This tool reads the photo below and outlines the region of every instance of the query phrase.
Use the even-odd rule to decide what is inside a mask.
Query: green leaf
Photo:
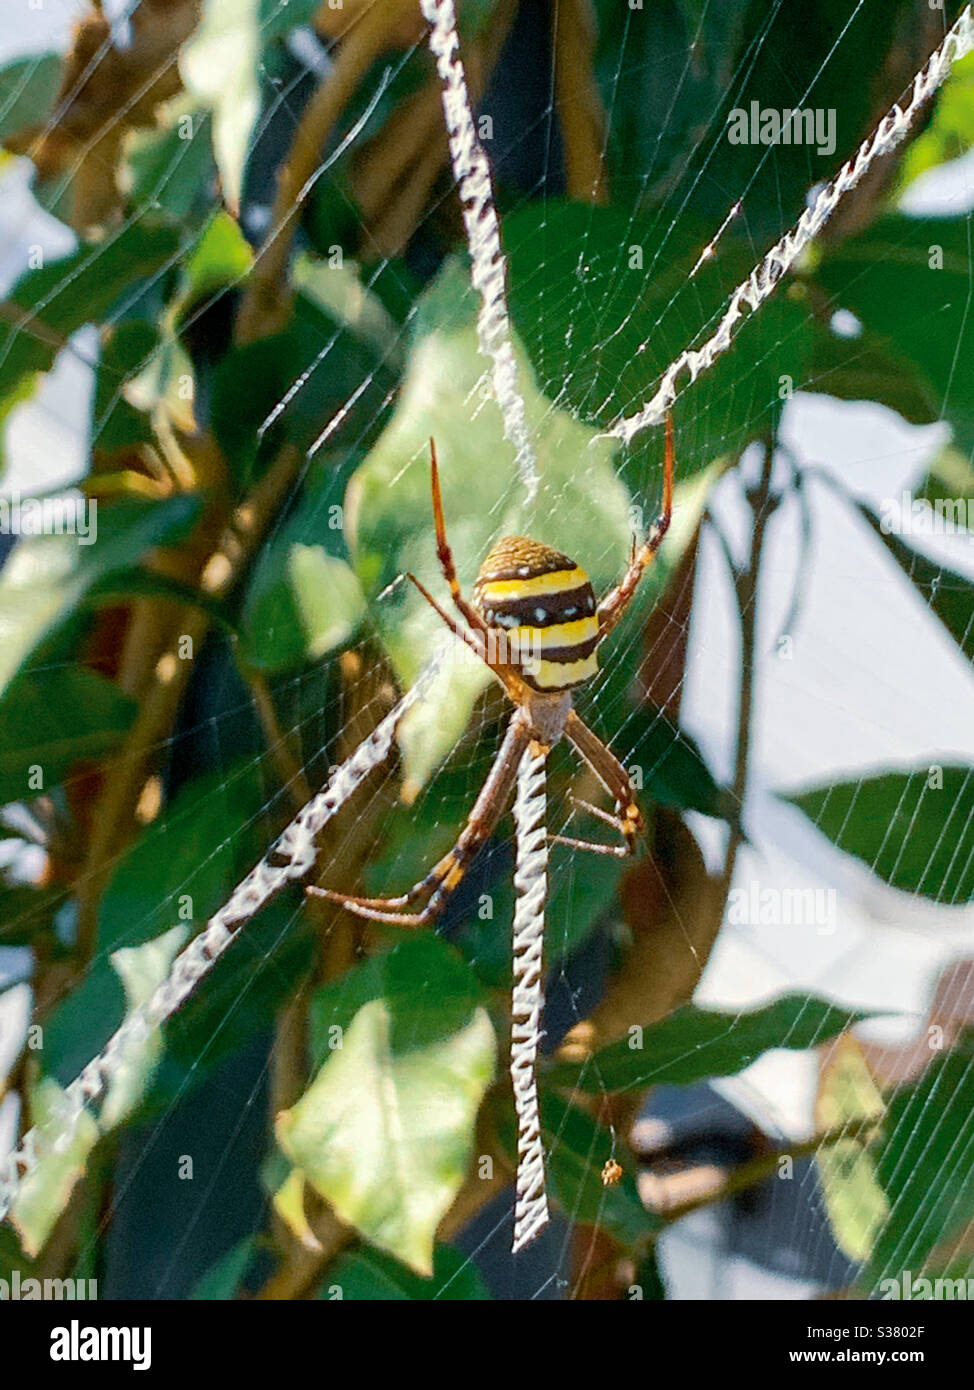
[[[129,394],[131,383],[148,365],[159,344],[158,332],[153,324],[144,320],[127,320],[113,327],[103,338],[92,411],[92,444],[101,451],[112,452],[136,446],[154,438],[151,422],[145,409],[135,404]]]
[[[51,1078],[42,1078],[31,1091],[31,1119],[39,1134],[35,1151],[39,1161],[34,1171],[23,1179],[8,1217],[20,1236],[27,1255],[34,1256],[41,1250],[68,1201],[76,1183],[84,1173],[89,1156],[99,1137],[98,1125],[87,1112],[82,1110],[73,1138],[63,1151],[58,1148],[63,1132],[63,1116],[67,1103],[60,1087]]]
[[[434,1250],[432,1275],[426,1279],[379,1250],[365,1249],[341,1256],[332,1266],[319,1289],[317,1298],[328,1301],[489,1301],[490,1295],[471,1259],[449,1246],[437,1245]]]
[[[296,27],[311,23],[320,6],[321,0],[289,0],[283,6],[279,0],[259,0],[258,22],[263,43],[268,43],[274,39],[282,37]]]
[[[0,141],[45,123],[60,87],[63,65],[61,57],[54,52],[17,60],[0,69]]]
[[[451,261],[422,302],[403,386],[392,420],[349,486],[345,505],[349,546],[366,594],[373,598],[403,571],[412,571],[437,593],[443,587],[435,552],[429,485],[429,437],[437,444],[448,534],[462,584],[468,592],[491,541],[502,534],[530,534],[577,558],[599,591],[610,588],[625,567],[630,542],[629,495],[613,469],[613,446],[552,405],[535,389],[530,368],[521,357],[521,381],[541,479],[538,498],[528,507],[497,408],[487,405],[471,428],[470,399],[475,398],[485,371],[474,328],[476,307],[463,266]],[[465,730],[475,701],[492,678],[471,652],[471,660],[450,659],[424,701],[407,715],[400,729],[407,797],[415,794]],[[401,683],[410,684],[439,641],[444,624],[410,586],[401,586],[397,594],[375,607],[374,616]]]
[[[64,1101],[60,1086],[49,1076],[42,1078],[32,1093],[33,1122],[40,1130],[38,1170],[25,1180],[10,1215],[31,1255],[40,1250],[67,1204],[76,1183],[84,1174],[90,1154],[98,1138],[123,1121],[136,1108],[149,1084],[162,1048],[162,1036],[156,1032],[133,1043],[122,1056],[105,1093],[97,1122],[83,1110],[74,1137],[63,1154],[57,1147],[62,1129],[58,1116]],[[162,939],[113,954],[112,963],[123,982],[127,1004],[126,1016],[148,999],[167,974],[174,957],[185,938],[185,928],[175,928]],[[45,1063],[50,1062],[45,1036]]]
[[[730,792],[716,783],[695,740],[667,717],[663,711],[644,701],[627,717],[617,740],[631,748],[623,763],[632,777],[639,775],[634,785],[658,804],[685,810],[695,810],[713,817],[734,820],[738,809]]]
[[[803,1049],[814,1047],[865,1017],[811,996],[792,994],[750,1012],[728,1013],[686,1006],[654,1025],[631,1030],[628,1036],[606,1047],[581,1064],[556,1064],[547,1075],[547,1084],[596,1094],[629,1090],[664,1083],[685,1085],[742,1071],[766,1051],[774,1048]]]
[[[883,218],[858,235],[830,248],[816,271],[816,279],[833,298],[831,307],[852,310],[870,335],[886,343],[897,358],[912,361],[937,418],[942,417],[953,426],[956,443],[966,452],[974,446],[974,375],[962,367],[974,354],[974,321],[969,311],[971,238],[969,218],[916,218],[894,215]]]
[[[334,429],[330,445],[338,447],[342,440],[367,443],[381,429],[394,379],[373,342],[341,323],[305,295],[298,294],[292,324],[280,334],[231,350],[218,364],[214,374],[211,423],[218,440],[239,479],[245,482],[251,478],[259,452],[286,438],[303,452],[312,448],[326,426]]]
[[[974,1141],[974,1058],[969,1035],[963,1046],[934,1058],[918,1082],[895,1089],[889,1099],[883,1138],[876,1154],[876,1174],[889,1202],[889,1216],[876,1241],[866,1274],[866,1284],[873,1289],[882,1278],[897,1276],[904,1270],[920,1272],[933,1248],[959,1234],[969,1222],[974,1203],[974,1172],[969,1161]]]
[[[830,326],[816,322],[815,344],[803,390],[830,395],[841,400],[874,401],[895,411],[904,419],[913,424],[927,424],[939,419],[937,396],[918,364],[878,334],[862,333],[854,337],[839,335]]]
[[[186,942],[189,929],[182,925],[138,946],[120,949],[111,954],[111,963],[123,984],[128,1014],[146,1002],[168,974],[176,955]],[[154,1031],[126,1052],[107,1089],[99,1115],[99,1127],[104,1134],[118,1125],[134,1111],[145,1095],[163,1050],[163,1035],[158,1031]]]
[[[692,294],[684,288],[709,234],[685,216],[670,230],[669,221],[641,221],[614,209],[548,201],[523,207],[505,221],[505,242],[510,259],[511,313],[545,393],[586,422],[603,428],[638,409],[653,393],[661,375],[680,351],[712,331],[732,292],[751,270],[754,250],[722,245],[694,277]],[[781,376],[788,375],[797,390],[804,378],[812,343],[810,320],[800,287],[789,286],[740,324],[735,348],[678,400],[674,408],[680,477],[739,447],[770,424],[772,411],[780,405]],[[653,438],[638,444],[639,458],[659,448]]]
[[[277,1118],[277,1135],[283,1150],[342,1217],[370,1241],[424,1276],[431,1274],[435,1231],[463,1182],[471,1154],[476,1113],[495,1066],[495,1036],[485,1009],[472,1005],[476,985],[453,951],[432,937],[421,944],[417,937],[386,957],[381,996],[362,1004],[302,1098]]]
[[[4,318],[6,326],[0,329],[3,351],[0,363],[0,397],[17,388],[27,374],[48,370],[69,337],[86,323],[102,321],[123,293],[173,260],[179,248],[178,232],[170,226],[141,219],[131,222],[99,243],[84,244],[68,256],[25,274],[13,287],[7,302]]]
[[[817,1149],[815,1160],[834,1238],[842,1251],[851,1259],[859,1262],[869,1257],[876,1236],[888,1216],[888,1202],[876,1175],[875,1162],[865,1138],[851,1131],[849,1135]],[[859,1128],[864,1121],[882,1118],[886,1109],[857,1042],[849,1035],[838,1040],[825,1060],[815,1110],[816,1127],[823,1132]]]
[[[944,84],[937,95],[932,115],[926,126],[908,145],[899,170],[898,189],[902,193],[922,172],[960,157],[974,145],[974,55],[969,55],[954,64]]]
[[[888,885],[944,903],[959,904],[974,899],[974,770],[968,766],[935,765],[905,772],[891,772],[812,789],[788,797],[838,848],[857,857]]]
[[[244,277],[252,263],[253,255],[236,221],[224,211],[220,211],[212,219],[185,264],[182,300],[188,305],[228,284],[235,283]]]
[[[122,501],[94,510],[94,503],[89,504],[89,536],[55,535],[25,537],[19,541],[0,573],[0,691],[6,687],[27,656],[70,616],[98,581],[129,567],[162,542],[178,540],[188,532],[199,511],[202,502],[198,496],[178,495],[160,502]]]
[[[211,118],[208,111],[176,110],[168,127],[129,131],[126,147],[131,185],[128,191],[129,205],[135,209],[151,205],[177,220],[187,220],[193,212],[202,215],[209,203],[208,191],[216,172],[212,148]]]
[[[969,660],[974,656],[974,583],[963,574],[928,558],[908,544],[891,529],[891,522],[886,518],[881,519],[864,503],[856,503],[859,512],[879,537],[917,591],[924,604],[936,615]],[[936,499],[936,506],[949,502],[947,521],[952,519],[958,507],[966,518],[967,507],[963,499],[941,499]]]
[[[366,613],[366,604],[358,578],[347,562],[327,553],[321,545],[306,545],[291,539],[287,531],[275,537],[262,558],[256,579],[249,591],[242,619],[241,659],[252,669],[279,673],[319,659],[351,639]]]
[[[237,1243],[200,1278],[194,1286],[189,1296],[193,1301],[227,1301],[233,1298],[253,1259],[257,1248],[256,1238],[250,1236]]]
[[[111,682],[79,665],[28,672],[16,678],[0,698],[0,717],[5,735],[0,750],[0,803],[33,797],[39,790],[49,791],[61,781],[78,758],[98,759],[117,745],[134,718],[137,706]],[[40,767],[43,779],[42,787],[30,786],[28,780],[32,767]]]
[[[258,71],[260,38],[258,24],[259,0],[205,0],[202,17],[193,34],[180,51],[180,71],[187,90],[201,102],[212,109],[212,134],[214,153],[226,198],[233,208],[239,205],[245,164],[249,149],[251,134],[260,106]]]
[[[147,828],[118,865],[101,901],[98,925],[97,954],[83,981],[54,1009],[45,1026],[45,1061],[47,1070],[68,1081],[102,1048],[125,1014],[125,1002],[118,975],[109,962],[111,952],[156,941],[180,922],[202,923],[223,902],[235,884],[266,849],[270,832],[261,815],[269,793],[258,762],[249,762],[203,776],[186,785],[158,820]],[[195,1002],[184,1008],[169,1029],[172,1042],[186,1035]],[[219,1007],[216,974],[222,960],[208,980],[207,1000]],[[230,963],[238,994],[240,981]],[[252,1019],[242,1024],[252,1029]]]

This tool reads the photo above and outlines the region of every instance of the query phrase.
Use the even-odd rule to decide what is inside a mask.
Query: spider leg
[[[473,634],[449,614],[415,575],[410,572],[406,572],[406,577],[416,588],[438,615],[447,627],[459,638],[468,644],[482,659],[486,660],[485,645],[479,628]]]
[[[476,855],[493,831],[509,803],[521,757],[531,737],[527,724],[516,713],[510,720],[504,740],[455,846],[442,858],[427,875],[404,894],[390,898],[371,898],[351,896],[316,887],[307,887],[306,892],[339,903],[349,911],[364,918],[405,927],[420,927],[436,919],[444,910],[448,897],[460,883]],[[428,900],[419,912],[409,913],[395,910],[423,898]]]
[[[625,841],[625,853],[631,853],[635,850],[637,836],[644,830],[644,824],[640,810],[633,797],[631,782],[625,769],[612,752],[584,722],[575,711],[571,709],[565,722],[564,731],[572,745],[596,775],[614,801],[616,808],[615,826]],[[610,852],[616,851],[610,846]]]
[[[650,529],[644,542],[633,555],[628,570],[620,583],[603,598],[598,609],[600,637],[604,638],[612,630],[624,613],[636,591],[645,570],[654,557],[668,529],[672,513],[673,481],[675,461],[675,451],[672,418],[668,412],[665,424],[665,453],[662,509]]]
[[[430,442],[430,463],[432,502],[436,537],[437,556],[454,604],[470,626],[486,637],[487,627],[482,617],[463,595],[446,533],[435,444],[431,437]]]
[[[601,843],[553,834],[548,834],[549,841],[562,844],[592,852],[621,858],[626,857],[631,853],[631,847],[626,837],[626,829],[624,821],[618,816],[611,815],[602,809],[581,798],[571,796],[572,804],[582,807],[592,815],[618,832],[626,843],[617,846],[607,845]]]

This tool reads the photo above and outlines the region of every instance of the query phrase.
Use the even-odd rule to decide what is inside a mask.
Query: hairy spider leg
[[[624,855],[634,853],[637,838],[645,829],[641,812],[635,801],[628,773],[612,752],[586,724],[575,711],[571,709],[565,721],[564,733],[579,754],[592,770],[615,802],[616,813],[614,817],[590,807],[599,817],[613,824],[625,842],[625,848],[612,846],[598,847],[582,841],[572,842],[578,846],[593,849],[598,848],[598,852]]]
[[[363,918],[406,927],[420,927],[436,919],[443,911],[449,896],[460,883],[476,855],[490,836],[509,804],[521,758],[531,738],[529,726],[514,712],[500,749],[455,845],[426,876],[405,893],[397,897],[377,898],[356,897],[313,886],[306,888],[307,894],[328,898]],[[396,911],[425,896],[429,899],[421,911],[413,913]]]
[[[447,540],[435,444],[431,436],[430,441],[430,475],[437,555],[444,577],[449,587],[454,604],[471,627],[486,637],[487,627],[482,617],[463,595],[457,574],[451,548]]]
[[[603,598],[598,609],[600,638],[607,636],[621,618],[635,593],[646,569],[653,559],[669,527],[672,513],[675,449],[672,416],[667,412],[665,423],[665,451],[662,507],[645,540],[633,557],[625,575],[618,585]]]
[[[628,841],[621,845],[610,845],[557,834],[548,833],[549,841],[591,852],[620,858],[629,857],[632,848]],[[570,796],[573,805],[583,808],[593,816],[620,833],[624,835],[623,824],[619,817],[610,814],[582,798]]]

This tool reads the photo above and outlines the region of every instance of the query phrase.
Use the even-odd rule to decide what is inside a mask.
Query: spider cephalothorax
[[[508,806],[522,757],[530,747],[543,754],[564,735],[598,778],[615,803],[614,816],[590,806],[588,810],[614,827],[623,838],[621,846],[597,845],[567,837],[551,836],[563,843],[607,854],[627,854],[633,850],[642,822],[624,766],[573,709],[571,691],[597,673],[597,648],[625,611],[666,532],[671,515],[674,460],[672,424],[667,417],[662,511],[640,547],[634,546],[630,564],[620,583],[598,603],[586,572],[566,555],[529,538],[514,536],[497,541],[485,560],[475,582],[473,604],[464,597],[446,536],[435,450],[431,440],[431,482],[437,553],[453,602],[466,624],[451,616],[412,574],[412,581],[454,634],[472,648],[502,684],[515,707],[504,740],[455,847],[405,894],[390,898],[353,897],[314,887],[307,890],[339,902],[359,916],[406,926],[419,926],[436,918]],[[414,902],[424,903],[418,912],[403,911]]]
[[[565,691],[585,682],[598,672],[596,652],[600,639],[595,593],[586,573],[569,557],[545,545],[523,536],[504,537],[492,548],[480,570],[473,591],[473,603],[489,630],[501,629],[503,641],[494,645],[509,650],[510,664],[518,667],[522,679],[536,691]]]

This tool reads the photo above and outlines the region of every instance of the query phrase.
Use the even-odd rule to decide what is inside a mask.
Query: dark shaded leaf
[[[685,216],[674,227],[631,218],[616,210],[578,204],[548,202],[528,205],[507,218],[504,235],[511,266],[511,313],[545,393],[589,424],[604,427],[639,408],[653,393],[661,375],[678,353],[712,331],[734,288],[752,269],[753,250],[723,246],[690,282],[689,276],[708,237]],[[700,469],[768,427],[785,375],[796,390],[803,382],[812,345],[811,322],[797,286],[783,289],[740,325],[734,351],[726,355],[675,404],[680,478]],[[656,459],[658,445],[651,438],[638,442],[637,455]]]
[[[886,519],[880,519],[866,504],[856,503],[858,510],[879,537],[914,586],[925,605],[936,615],[969,660],[974,656],[974,583],[963,574],[933,560],[916,550],[892,530]],[[934,499],[937,507],[946,502],[950,506],[944,520],[951,522],[958,507],[966,518],[966,504],[963,499],[941,499]]]
[[[60,87],[63,65],[61,57],[54,52],[16,60],[0,69],[0,141],[42,124],[47,118]]]
[[[942,903],[959,904],[974,899],[974,769],[967,766],[934,765],[907,772],[892,772],[813,789],[787,797],[840,849],[860,859],[884,882],[903,891],[917,893]]]
[[[794,994],[785,996],[756,1010],[734,1014],[686,1006],[653,1026],[631,1029],[628,1036],[602,1049],[583,1064],[557,1064],[547,1073],[547,1084],[596,1094],[634,1089],[664,1083],[685,1085],[742,1071],[766,1051],[774,1048],[803,1049],[817,1046],[865,1017],[810,996]]]
[[[974,1178],[969,1157],[974,1147],[974,1054],[969,1036],[964,1046],[933,1059],[917,1083],[899,1088],[890,1095],[883,1136],[875,1155],[876,1175],[889,1200],[889,1216],[876,1241],[866,1272],[866,1281],[873,1290],[883,1278],[899,1276],[902,1270],[921,1271],[934,1247],[957,1236],[969,1222],[974,1205]]]
[[[487,1301],[490,1297],[473,1261],[449,1246],[437,1245],[434,1251],[432,1277],[424,1278],[382,1251],[366,1249],[341,1256],[332,1266],[321,1285],[317,1297],[322,1300],[363,1301]]]
[[[78,758],[99,759],[117,745],[136,714],[136,703],[121,692],[113,683],[82,666],[67,666],[24,673],[13,680],[0,699],[0,726],[4,732],[0,746],[0,803],[30,798],[59,784]],[[39,768],[43,777],[40,785],[29,786],[30,769]]]
[[[832,307],[852,310],[869,334],[887,342],[896,358],[914,363],[924,390],[930,394],[935,418],[943,417],[952,425],[958,445],[967,452],[974,446],[974,374],[964,368],[974,355],[974,320],[970,312],[971,225],[968,218],[914,218],[895,214],[881,219],[864,232],[830,249],[816,272],[817,279],[833,297]]]

